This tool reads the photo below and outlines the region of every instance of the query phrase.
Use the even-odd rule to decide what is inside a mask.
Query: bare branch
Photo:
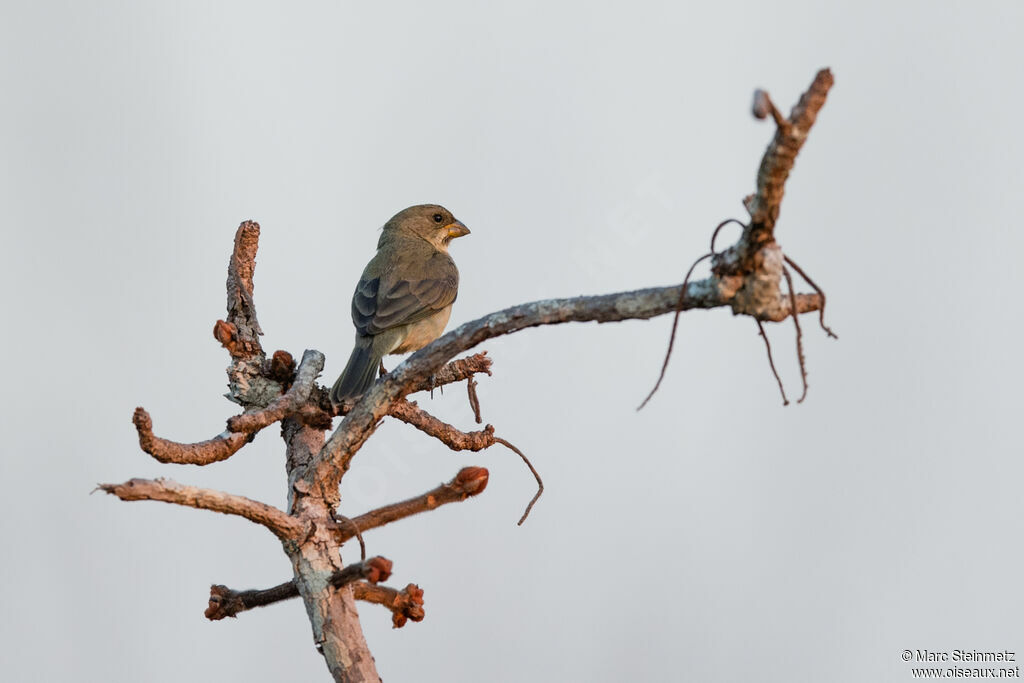
[[[233,357],[264,355],[258,336],[263,334],[258,322],[253,299],[255,262],[260,232],[260,225],[253,221],[244,221],[236,231],[232,256],[229,262],[227,282],[227,323],[234,328],[229,341],[225,346]]]
[[[294,580],[280,584],[269,589],[236,591],[223,585],[211,585],[209,603],[204,615],[210,620],[220,620],[226,617],[233,617],[242,612],[300,596]],[[335,588],[341,588],[356,581],[369,586],[385,580],[390,576],[392,565],[390,560],[379,556],[350,565],[333,573],[327,582]]]
[[[464,450],[479,451],[487,448],[495,443],[493,426],[487,425],[483,430],[471,432],[463,432],[451,425],[442,421],[418,407],[416,403],[400,398],[393,403],[389,411],[390,415],[440,440],[453,450],[459,451]]]
[[[603,295],[538,301],[505,309],[464,324],[416,352],[374,385],[356,402],[318,455],[318,466],[309,470],[306,475],[311,487],[318,471],[323,470],[327,487],[336,487],[352,458],[374,431],[381,418],[389,413],[392,402],[410,392],[454,356],[491,338],[516,332],[532,327],[573,322],[613,322],[631,319],[646,319],[676,311],[729,305],[742,282],[740,278],[713,277],[689,283],[680,307],[681,285]],[[816,310],[821,299],[816,295],[797,295],[796,302],[799,313]],[[782,320],[789,316],[791,308],[787,305],[766,315],[763,319]]]
[[[536,501],[541,495],[544,489],[541,477],[527,457],[516,447],[504,439],[494,436],[494,427],[488,424],[484,430],[473,432],[463,432],[449,424],[445,423],[421,409],[413,402],[400,398],[392,404],[390,414],[432,436],[440,440],[453,450],[467,450],[478,451],[499,443],[516,453],[528,467],[538,483],[538,490],[528,505],[518,524],[522,525]]]
[[[423,591],[417,584],[408,584],[401,592],[391,588],[362,582],[358,582],[353,585],[353,592],[356,599],[385,606],[393,612],[393,628],[401,628],[409,620],[417,622],[422,621],[425,615],[423,608]]]
[[[208,606],[204,613],[205,617],[212,621],[230,617],[234,618],[239,613],[258,607],[266,606],[274,603],[300,596],[294,582],[289,581],[265,590],[253,590],[235,591],[223,585],[215,585],[211,586]]]
[[[789,405],[789,401],[786,396],[783,383],[774,363],[770,342],[768,338],[762,322],[755,319],[759,332],[765,343],[769,364],[778,385],[785,406]]]
[[[267,528],[282,540],[299,538],[305,531],[304,525],[297,519],[272,506],[240,496],[214,490],[184,485],[167,479],[148,480],[136,478],[120,484],[101,484],[96,487],[125,501],[152,500],[213,511],[242,517]]]
[[[491,375],[492,360],[487,356],[487,351],[483,352],[452,361],[441,367],[432,375],[421,379],[408,390],[405,395],[422,391],[428,391],[464,380],[471,380],[475,374],[485,373]],[[355,406],[355,400],[334,407],[333,415],[345,415]]]
[[[824,104],[828,93],[834,82],[831,72],[827,68],[819,71],[809,87],[794,107],[788,119],[782,119],[766,94],[762,93],[773,111],[777,126],[776,134],[765,152],[757,176],[757,193],[745,204],[751,216],[751,230],[767,232],[764,236],[751,239],[754,235],[747,235],[748,246],[755,249],[771,238],[775,223],[778,217],[786,180],[794,164],[796,157],[816,119],[818,113]]]
[[[229,352],[232,360],[227,370],[229,389],[226,398],[247,408],[266,406],[283,392],[282,383],[272,377],[273,361],[270,368],[265,367],[265,354],[259,340],[262,331],[258,322],[253,298],[255,262],[260,232],[260,226],[252,221],[244,221],[235,233],[234,248],[229,263],[226,285],[227,297],[227,321],[218,321],[214,328],[214,336]]]
[[[318,457],[321,467],[330,468],[328,486],[335,485],[349,466],[351,459],[374,431],[380,419],[389,412],[391,403],[400,396],[408,393],[455,355],[491,338],[538,326],[574,322],[612,322],[633,319],[646,319],[675,311],[728,305],[740,283],[730,284],[715,276],[700,281],[688,283],[681,307],[679,303],[681,285],[603,295],[539,301],[508,308],[464,324],[415,353],[372,387],[352,408],[327,442]],[[817,310],[821,299],[816,295],[798,295],[795,299],[799,313]],[[790,308],[787,304],[781,312],[765,319],[782,320],[789,316]],[[310,478],[317,468],[310,468]]]
[[[416,514],[435,509],[446,504],[463,501],[482,492],[487,486],[489,474],[485,468],[477,467],[465,467],[451,481],[441,485],[419,496],[370,511],[351,520],[354,525],[364,532]],[[339,527],[339,542],[343,543],[354,536],[351,528]]]
[[[484,374],[491,375],[492,361],[487,355],[487,351],[483,351],[463,358],[454,360],[439,368],[433,376],[427,378],[411,389],[408,393],[414,393],[420,391],[428,391],[449,384],[473,378],[475,374]]]
[[[225,460],[242,448],[256,432],[282,419],[289,413],[305,403],[308,398],[315,379],[323,368],[324,356],[319,351],[307,350],[304,355],[294,382],[287,392],[270,403],[267,407],[230,418],[227,430],[213,439],[196,443],[180,443],[158,437],[153,434],[151,416],[141,407],[136,408],[133,417],[133,422],[137,430],[141,449],[162,463],[205,465]]]
[[[137,430],[141,449],[163,463],[205,465],[227,459],[243,447],[249,440],[249,434],[226,431],[212,439],[196,443],[179,443],[155,436],[152,430],[152,418],[143,407],[137,407],[133,415],[133,423]]]

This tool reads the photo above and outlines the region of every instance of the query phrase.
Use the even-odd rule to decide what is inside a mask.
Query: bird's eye
[[[433,220],[437,223],[442,223],[444,218],[442,214],[438,213],[433,215]]]

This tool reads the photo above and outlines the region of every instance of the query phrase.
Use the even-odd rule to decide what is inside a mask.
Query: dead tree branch
[[[482,492],[487,486],[489,474],[485,468],[477,467],[465,467],[452,480],[416,497],[382,507],[351,519],[353,523],[362,533],[410,516],[435,509],[446,504],[463,501]],[[339,542],[344,543],[355,535],[351,528],[339,526]]]
[[[223,585],[215,585],[211,586],[208,606],[204,613],[205,617],[212,621],[219,620],[229,617],[235,618],[239,613],[299,596],[299,592],[293,581],[289,581],[268,589],[235,591]]]
[[[417,584],[408,584],[401,592],[385,586],[374,585],[364,582],[358,582],[352,585],[355,599],[382,605],[393,611],[393,628],[402,628],[409,619],[416,622],[422,621],[425,615],[423,607],[423,591]]]
[[[286,393],[271,401],[268,406],[230,418],[227,423],[227,430],[213,439],[197,443],[180,443],[158,437],[153,434],[151,417],[142,407],[137,407],[132,419],[137,430],[141,449],[163,463],[205,465],[227,459],[249,442],[258,431],[282,419],[290,413],[299,409],[308,399],[316,378],[322,370],[325,360],[323,354],[314,350],[306,350],[294,381]]]
[[[525,454],[511,443],[494,435],[493,425],[487,425],[484,430],[472,432],[463,432],[431,415],[417,406],[414,402],[410,402],[403,398],[399,398],[392,404],[389,414],[440,440],[451,449],[457,451],[466,450],[477,451],[485,449],[495,444],[501,444],[516,453],[523,461],[534,476],[538,485],[538,490],[527,506],[518,523],[522,525],[536,502],[542,494],[544,489],[543,482],[539,474]]]
[[[809,87],[793,108],[788,119],[784,119],[772,103],[766,92],[760,91],[760,96],[767,101],[777,126],[776,134],[766,150],[757,174],[757,192],[744,202],[751,217],[750,227],[745,231],[745,239],[741,238],[740,243],[745,246],[748,256],[757,247],[772,239],[772,232],[779,215],[785,184],[797,156],[826,100],[827,94],[835,82],[830,70],[826,68],[819,71]]]
[[[410,392],[454,356],[491,338],[538,326],[575,322],[614,322],[631,319],[646,319],[675,311],[680,297],[680,285],[603,295],[539,301],[508,308],[467,323],[448,333],[414,354],[373,386],[351,409],[325,445],[318,458],[317,467],[310,468],[308,476],[313,479],[321,472],[334,489],[356,453],[375,430],[381,418],[388,414],[394,401]],[[740,284],[713,277],[688,284],[681,309],[710,308],[729,305]],[[817,310],[821,299],[815,294],[801,294],[796,297],[797,311],[801,313]],[[788,318],[790,307],[788,303],[780,305],[778,321]]]
[[[223,585],[211,585],[209,603],[203,616],[212,621],[236,616],[242,612],[300,596],[294,580],[267,589],[235,591]],[[334,588],[338,589],[355,582],[364,581],[369,585],[374,585],[390,576],[392,565],[390,560],[378,556],[348,566],[334,573],[328,581]]]
[[[259,338],[263,333],[258,322],[253,298],[255,262],[260,232],[260,225],[253,221],[243,221],[236,232],[233,252],[229,262],[227,282],[227,324],[232,326],[231,337],[225,345],[232,357],[265,356]]]
[[[212,621],[235,617],[242,612],[298,597],[299,592],[293,580],[268,589],[236,591],[222,585],[211,585],[209,602],[203,616]],[[423,591],[415,584],[409,584],[401,591],[368,581],[354,580],[350,582],[355,599],[387,607],[393,614],[393,622],[395,629],[404,626],[407,620],[422,621],[425,615],[423,608]]]
[[[243,447],[248,442],[249,434],[226,431],[210,440],[196,443],[179,443],[155,436],[152,430],[152,419],[144,408],[137,407],[133,415],[133,422],[138,433],[140,448],[160,462],[165,463],[205,465],[227,459]]]
[[[265,527],[282,540],[295,540],[305,533],[305,525],[295,518],[272,506],[240,496],[214,490],[185,485],[166,479],[149,480],[136,478],[120,484],[100,484],[97,488],[115,496],[124,501],[158,501],[239,516]]]
[[[465,450],[478,451],[488,448],[495,443],[493,426],[487,425],[483,430],[471,432],[463,432],[451,425],[442,421],[420,408],[416,403],[402,398],[395,401],[390,407],[389,414],[398,419],[441,441],[451,449],[457,451]]]
[[[491,375],[492,361],[486,351],[451,361],[441,367],[435,374],[422,379],[409,390],[406,395],[422,391],[428,391],[465,380],[472,380],[475,374],[484,374]],[[356,403],[352,401],[334,407],[333,415],[346,415]]]

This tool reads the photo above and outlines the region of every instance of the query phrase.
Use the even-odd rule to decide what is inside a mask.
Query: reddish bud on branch
[[[487,487],[489,476],[489,471],[485,468],[472,466],[461,469],[452,482],[453,487],[470,496],[475,496],[482,492]]]
[[[267,373],[270,378],[284,385],[290,384],[294,378],[296,367],[296,363],[292,355],[286,351],[280,350],[274,352]]]

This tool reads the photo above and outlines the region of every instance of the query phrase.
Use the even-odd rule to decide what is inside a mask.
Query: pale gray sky
[[[137,404],[151,410],[158,435],[184,440],[209,439],[234,411],[222,395],[227,354],[211,339],[212,322],[224,315],[225,270],[235,226],[250,217],[263,225],[255,296],[267,348],[326,352],[328,384],[351,349],[350,293],[387,217],[411,203],[442,202],[474,231],[452,248],[463,278],[453,325],[525,300],[677,283],[720,219],[741,215],[772,126],[748,115],[752,90],[764,86],[786,112],[822,65],[832,67],[837,83],[790,178],[777,234],[784,249],[826,287],[837,343],[804,321],[811,388],[806,404],[783,409],[753,322],[720,311],[685,314],[667,380],[647,410],[633,412],[657,376],[671,320],[539,329],[488,342],[496,372],[479,383],[485,420],[530,455],[548,487],[524,528],[514,524],[534,489],[531,477],[511,453],[454,454],[405,425],[387,423],[360,454],[342,490],[349,515],[427,490],[469,463],[491,469],[485,495],[368,535],[369,549],[395,561],[394,585],[417,581],[425,590],[427,620],[394,631],[384,609],[362,607],[367,637],[386,681],[910,681],[903,649],[1023,650],[1021,455],[1021,233],[1016,216],[1024,180],[1019,2],[755,3],[484,3],[6,2],[0,11],[0,289],[3,299],[3,415],[0,676],[6,681],[317,681],[329,678],[298,600],[211,624],[202,617],[209,583],[262,588],[289,578],[289,563],[269,533],[236,519],[153,503],[125,503],[88,493],[97,482],[159,475],[285,504],[282,446],[273,428],[228,462],[201,469],[162,466],[140,452],[129,417]],[[792,326],[769,328],[789,392],[798,394]],[[464,427],[474,426],[461,388],[427,402],[435,413]]]

